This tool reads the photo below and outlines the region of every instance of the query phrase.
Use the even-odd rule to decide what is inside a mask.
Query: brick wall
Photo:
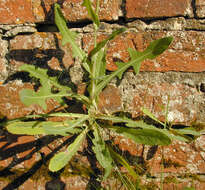
[[[119,85],[115,79],[101,95],[100,109],[112,113],[118,111],[128,111],[134,118],[142,114],[140,110],[143,105],[149,108],[159,119],[164,120],[162,105],[166,105],[169,95],[170,99],[168,119],[175,124],[190,125],[194,122],[205,124],[205,0],[102,0],[100,8],[100,18],[103,22],[101,25],[98,40],[101,40],[115,29],[124,26],[128,28],[127,32],[119,36],[108,44],[107,69],[113,71],[117,68],[114,62],[116,58],[125,61],[129,59],[127,48],[131,47],[139,50],[145,49],[148,43],[155,39],[166,36],[174,36],[174,41],[169,49],[155,60],[142,62],[141,73],[136,77],[131,70],[125,74]],[[32,87],[31,83],[27,82],[26,77],[17,72],[19,66],[25,63],[30,64],[47,65],[53,69],[63,70],[62,68],[69,70],[72,81],[81,88],[82,70],[79,64],[74,63],[69,47],[61,45],[60,36],[53,23],[53,3],[57,2],[62,6],[64,14],[72,30],[79,32],[79,44],[88,51],[92,48],[92,40],[93,30],[85,9],[81,5],[83,0],[1,0],[0,5],[0,107],[0,112],[9,119],[20,117],[33,112],[42,113],[42,109],[36,106],[25,107],[20,101],[18,95],[19,90],[26,87]],[[175,179],[169,181],[164,185],[164,189],[181,189],[192,184],[197,190],[205,189],[204,177],[205,169],[205,139],[202,135],[192,144],[187,144],[176,142],[172,145],[163,148],[166,160],[172,163],[165,168],[164,172],[167,179]],[[143,147],[120,137],[116,137],[115,141],[123,151],[127,152],[136,158],[141,156],[146,164],[147,170],[155,179],[148,179],[144,182],[159,183],[161,155],[162,148],[158,148],[153,158],[148,159],[150,147]],[[36,138],[28,136],[17,137],[2,132],[0,147],[4,150],[9,152],[13,148],[34,143],[31,147],[22,152],[14,151],[17,158],[22,158],[34,151],[31,157],[13,167],[16,171],[24,168],[29,169],[39,158],[39,153],[34,152]],[[62,180],[67,184],[67,189],[85,189],[87,182],[82,176],[75,175],[68,177],[62,176]],[[41,186],[45,188],[45,183],[50,180],[42,177],[37,180],[29,179],[18,189],[25,189],[28,185],[34,189]],[[14,162],[11,157],[3,157],[0,163],[1,168],[5,168]],[[49,100],[47,112],[57,106],[55,102]],[[5,187],[8,182],[2,178],[0,182],[0,187]],[[44,147],[41,151],[48,155],[50,150]]]

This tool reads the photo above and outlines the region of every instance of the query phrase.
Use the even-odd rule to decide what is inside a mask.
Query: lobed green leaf
[[[123,73],[130,67],[134,67],[135,70],[138,71],[139,64],[146,59],[152,59],[154,58],[168,48],[173,39],[172,37],[166,37],[155,41],[151,43],[145,51],[140,53],[136,52],[135,54],[129,62],[124,64],[120,63],[118,63],[118,69],[107,77],[107,78],[100,83],[99,84],[96,89],[96,97],[103,89],[113,78],[117,76],[121,79]],[[161,50],[157,50],[158,47]],[[134,54],[134,52],[130,52],[133,54]]]
[[[47,69],[43,69],[38,67],[36,67],[33,65],[23,64],[23,65],[19,67],[20,72],[21,71],[25,71],[30,73],[28,74],[32,77],[34,77],[40,79],[40,81],[41,85],[45,84],[49,84],[50,87],[52,85],[60,89],[66,89],[68,91],[72,91],[70,90],[72,89],[67,86],[63,86],[58,83],[58,78],[56,77],[49,77],[47,73],[48,70]]]
[[[34,91],[30,89],[25,89],[21,90],[19,94],[20,96],[20,100],[27,106],[29,106],[33,104],[37,104],[43,108],[45,111],[47,108],[46,100],[51,98],[55,100],[61,104],[63,103],[62,97],[68,96],[79,100],[86,104],[86,105],[89,104],[89,99],[85,96],[83,95],[70,93],[72,89],[66,86],[63,86],[58,83],[58,81],[57,77],[49,77],[47,74],[47,69],[43,69],[38,67],[33,66],[35,65],[29,65],[25,64],[20,67],[21,72],[22,71],[27,71],[31,77],[35,77],[40,79],[41,86],[37,92]],[[52,90],[53,86],[59,89],[59,93],[53,93]]]
[[[30,89],[24,89],[19,92],[21,102],[25,104],[27,106],[29,106],[33,104],[36,104],[40,106],[45,110],[47,109],[47,107],[46,100],[51,98],[58,101],[59,103],[63,103],[63,100],[60,98],[67,96],[67,93],[61,92],[60,92],[56,94],[51,93],[51,89],[49,89],[49,86],[42,86],[38,92],[36,92]]]
[[[67,42],[68,43],[71,45],[72,49],[73,55],[76,59],[77,56],[82,62],[85,59],[86,55],[86,53],[80,48],[78,46],[75,41],[76,39],[76,33],[70,31],[67,27],[66,20],[63,15],[61,10],[60,5],[59,6],[56,2],[55,6],[54,11],[55,9],[55,22],[62,36],[62,43],[64,46]]]

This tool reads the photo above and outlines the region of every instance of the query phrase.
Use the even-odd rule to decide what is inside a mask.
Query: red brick
[[[33,190],[38,188],[42,188],[41,187],[37,187],[36,186],[36,182],[30,179],[26,180],[28,181],[24,181],[26,182],[22,184],[19,188],[19,190],[23,190],[28,189]],[[42,189],[43,188],[44,188],[43,186]]]
[[[191,6],[191,1],[189,0],[165,0],[161,1],[155,0],[150,1],[148,0],[141,0],[135,1],[131,0],[127,0],[126,3],[126,17],[129,18],[145,18],[162,17],[181,16],[193,16],[193,12]]]
[[[9,183],[7,181],[0,180],[0,188],[2,189]]]
[[[129,55],[127,51],[128,48],[132,48],[142,52],[148,45],[151,41],[167,36],[173,36],[174,40],[172,44],[169,49],[155,59],[153,60],[147,60],[142,63],[140,71],[156,71],[160,72],[171,71],[196,72],[201,72],[205,71],[205,63],[204,50],[205,36],[203,32],[199,32],[189,31],[185,32],[177,31],[166,32],[158,31],[154,31],[150,32],[129,32],[121,35],[117,37],[108,44],[107,57],[107,69],[112,71],[118,69],[114,63],[114,59],[116,58],[125,62],[129,61]],[[90,35],[85,35],[83,40],[85,49],[89,50],[92,45],[91,40],[92,39]],[[103,40],[106,37],[103,35],[98,38]]]
[[[20,136],[22,137],[18,137],[18,141],[15,143],[13,143],[9,146],[6,148],[14,147],[21,144],[28,143],[35,141],[35,137],[33,136]],[[36,155],[35,154],[28,160],[26,160],[18,165],[15,166],[15,168],[31,168],[34,163],[35,163],[36,159]],[[18,158],[22,158],[28,155],[29,155],[30,151],[31,153],[32,151],[35,147],[35,146],[32,147],[34,148],[23,152],[18,153],[17,156]]]
[[[24,84],[20,81],[14,81],[16,82],[12,82],[8,83],[5,85],[0,86],[0,92],[5,96],[1,96],[0,99],[0,107],[1,113],[7,117],[8,119],[12,119],[25,116],[33,112],[37,114],[44,113],[44,112],[40,106],[35,105],[35,104],[28,107],[27,107],[20,101],[19,94],[20,90],[27,88],[32,88],[32,85],[27,83],[24,83]],[[48,106],[46,112],[48,112],[55,108],[58,104],[50,99],[47,103]]]
[[[152,61],[144,61],[141,67],[141,71],[158,71],[162,72],[169,71],[173,71],[196,72],[201,72],[205,70],[205,59],[203,55],[204,50],[205,36],[203,32],[151,32],[134,33],[130,32],[125,36],[123,35],[113,40],[113,44],[109,45],[113,48],[108,49],[108,52],[112,54],[114,53],[118,53],[121,59],[125,61],[128,59],[125,53],[127,47],[131,47],[131,48],[135,47],[139,51],[144,50],[149,43],[153,40],[158,39],[162,37],[169,36],[173,36],[174,40],[172,44],[168,50],[154,60]],[[110,66],[113,63],[110,61]],[[109,59],[109,54],[108,57]]]
[[[5,24],[18,24],[23,23],[34,22],[34,17],[32,13],[32,1],[30,0],[2,0],[4,1],[0,1],[0,15],[1,15],[0,19],[0,23]]]
[[[18,137],[16,136],[17,141],[16,142],[12,142],[12,143],[5,147],[5,150],[19,145],[22,144],[31,142],[35,140],[36,139],[32,136],[22,136]],[[30,159],[25,161],[15,166],[14,169],[21,168],[21,169],[25,167],[28,168],[30,168],[35,161],[35,155]],[[0,162],[0,166],[2,167],[6,167],[12,162],[13,158],[11,157],[9,157],[9,158],[5,160],[1,160]],[[13,156],[17,156],[17,158],[22,158],[27,155],[33,150],[32,149],[22,152],[19,153]],[[7,141],[1,142],[0,144],[0,148],[1,148],[8,143],[10,143],[9,140]],[[11,138],[14,137],[16,135],[11,135],[10,139]]]
[[[66,189],[79,190],[85,190],[87,185],[86,179],[85,181],[81,176],[73,176],[66,178],[67,177],[62,177],[62,181],[66,184]]]
[[[105,113],[107,112],[111,113],[115,112],[120,111],[122,110],[122,106],[120,94],[119,89],[111,85],[110,85],[106,87],[99,96],[99,107],[100,111]]]
[[[154,176],[158,176],[161,172],[180,175],[187,174],[191,174],[204,173],[205,169],[204,165],[205,163],[204,157],[202,157],[203,153],[205,153],[204,150],[199,150],[197,146],[199,146],[196,144],[203,143],[204,139],[203,137],[198,138],[196,143],[192,143],[188,144],[183,142],[177,141],[173,141],[172,145],[166,146],[160,146],[150,159],[147,159],[148,153],[151,147],[146,145],[143,149],[143,145],[138,145],[131,140],[125,138],[121,136],[118,136],[114,138],[114,140],[115,144],[120,146],[119,147],[123,152],[128,151],[131,155],[136,156],[143,157],[143,158],[146,163],[146,169],[147,167],[149,173]],[[164,161],[164,168],[162,172],[161,165],[162,159],[162,155],[163,153]]]
[[[196,100],[197,98],[201,97],[202,102],[204,97],[200,95],[201,93],[197,91],[197,89],[190,88],[186,85],[180,84],[176,84],[180,81],[175,80],[177,82],[172,84],[160,81],[158,81],[160,83],[155,83],[156,81],[153,81],[154,84],[143,83],[136,85],[135,94],[133,100],[127,108],[132,112],[133,117],[136,117],[142,114],[141,110],[143,106],[148,109],[161,120],[165,120],[165,110],[162,108],[167,105],[168,101],[168,95],[169,97],[169,103],[168,108],[169,106],[168,119],[169,121],[175,123],[182,123],[189,124],[196,120],[203,120],[203,116],[201,114],[200,108],[201,102]],[[205,105],[202,105],[203,108]]]
[[[82,6],[83,0],[65,0],[62,4],[62,9],[65,17],[68,21],[73,22],[84,20],[89,18],[87,12],[86,8]],[[52,0],[44,1],[37,0],[32,2],[34,3],[32,4],[35,17],[37,22],[47,20],[51,21],[53,17],[53,13],[51,7],[51,6],[53,2]],[[100,19],[105,20],[114,20],[118,19],[119,14],[119,10],[120,5],[118,0],[110,0],[106,2],[102,1],[101,0],[99,16],[100,14]],[[57,0],[54,1],[57,2]]]
[[[46,21],[48,22],[53,21],[53,12],[51,8],[53,3],[57,2],[55,1],[57,0],[34,0],[36,1],[32,1],[32,12],[35,19],[35,22],[41,22]]]
[[[33,1],[29,0],[5,0],[0,2],[0,8],[1,6],[0,13],[1,17],[0,18],[0,23],[5,24],[13,24],[41,22],[45,21],[48,22],[53,22],[54,13],[53,12],[53,3],[57,2],[57,0],[42,0],[44,1],[38,0]],[[66,19],[71,22],[76,21],[85,20],[83,19],[88,19],[88,16],[86,8],[82,6],[82,4],[83,0],[67,0],[62,3],[62,9],[65,15]],[[99,15],[100,13],[100,19],[105,20],[117,20],[119,15],[119,10],[120,4],[118,0],[110,0],[106,2],[105,1],[101,1]]]
[[[205,17],[205,1],[203,0],[196,0],[196,6],[195,4],[196,8],[196,13],[198,17],[203,18]]]
[[[61,46],[61,38],[59,34],[53,33],[47,33],[42,32],[38,33],[35,33],[31,35],[19,35],[12,39],[10,43],[10,49],[11,63],[10,63],[13,69],[14,70],[18,70],[18,67],[24,63],[38,64],[42,65],[43,64],[47,64],[53,69],[58,70],[62,70],[61,65],[62,65],[66,68],[68,68],[73,62],[71,51],[69,45],[65,46]]]
[[[67,20],[70,21],[77,21],[85,19],[88,19],[88,16],[87,11],[85,7],[82,7],[82,4],[83,0],[66,0],[63,4],[63,11]],[[117,20],[119,15],[119,10],[120,5],[118,0],[113,0],[103,1],[101,0],[100,4],[99,15],[101,20]]]

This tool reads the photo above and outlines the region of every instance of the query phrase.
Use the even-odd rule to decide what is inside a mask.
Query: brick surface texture
[[[141,64],[140,74],[136,76],[132,68],[127,71],[120,82],[115,78],[99,96],[99,108],[101,112],[110,114],[123,111],[129,113],[131,117],[135,118],[143,116],[141,108],[146,106],[160,121],[165,121],[164,108],[169,100],[168,120],[175,125],[188,126],[192,125],[205,126],[205,0],[200,0],[109,0],[100,0],[99,16],[102,22],[97,38],[98,42],[104,40],[115,28],[126,27],[127,31],[109,42],[107,46],[106,68],[109,72],[117,70],[116,60],[127,62],[130,58],[127,49],[132,48],[142,52],[151,41],[162,37],[173,36],[174,40],[169,49],[154,60],[146,60]],[[93,30],[86,8],[82,6],[83,0],[0,0],[0,118],[14,119],[25,115],[46,113],[58,108],[58,103],[51,99],[47,103],[47,111],[36,105],[27,107],[20,101],[19,91],[24,88],[35,88],[34,82],[23,77],[23,73],[18,70],[22,64],[31,64],[44,68],[49,68],[56,71],[66,71],[70,76],[70,80],[77,85],[78,93],[83,94],[86,86],[83,82],[83,71],[79,63],[73,59],[70,45],[62,46],[61,41],[61,36],[54,26],[54,17],[53,6],[57,1],[62,8],[64,16],[72,30],[78,32],[77,44],[89,53],[93,47]],[[193,187],[197,190],[205,190],[205,136],[203,135],[190,144],[175,141],[170,146],[160,147],[153,147],[140,145],[115,134],[112,139],[133,166],[139,165],[140,171],[143,175],[141,183],[157,190],[160,185],[160,177],[162,170],[162,161],[164,165],[163,171],[164,175],[164,189],[168,190],[177,189],[181,190],[185,187]],[[0,128],[0,189],[16,189],[15,185],[12,183],[31,168],[35,170],[36,164],[40,163],[52,154],[52,150],[59,146],[61,142],[69,139],[54,137],[38,137],[13,135]],[[59,178],[49,174],[46,163],[28,179],[17,188],[20,189],[49,189],[49,187],[66,186],[65,189],[79,190],[88,188],[89,182],[90,163],[83,154],[79,154],[61,174]],[[109,184],[111,189],[120,189],[120,185],[110,178],[103,185]],[[9,171],[12,172],[6,178],[4,174]],[[97,0],[92,0],[94,8]],[[58,117],[53,119],[57,121]]]

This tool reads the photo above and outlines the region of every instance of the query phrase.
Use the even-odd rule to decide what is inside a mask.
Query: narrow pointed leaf
[[[147,58],[149,59],[153,59],[157,57],[159,55],[163,53],[169,46],[173,40],[173,37],[164,37],[166,38],[162,38],[154,41],[150,43],[150,44],[145,51],[145,53],[149,53],[148,54]]]
[[[81,134],[77,136],[77,137],[72,144],[70,144],[65,152],[61,152],[55,155],[51,160],[49,164],[49,170],[53,172],[59,171],[61,169],[67,165],[67,164],[76,153],[80,147],[82,143],[85,138],[87,131],[87,127]]]
[[[196,131],[195,129],[191,127],[186,127],[188,128],[180,129],[176,129],[174,130],[181,134],[187,135],[200,136],[200,132]]]
[[[129,67],[133,66],[136,67],[135,65],[140,63],[146,59],[148,58],[152,59],[154,58],[161,53],[166,49],[168,48],[173,39],[172,37],[166,37],[161,39],[153,41],[144,52],[142,52],[140,56],[135,58],[135,59],[130,60],[130,61],[122,66],[122,65],[120,65],[121,67],[116,70],[116,71],[111,74],[104,80],[100,83],[99,84],[96,89],[96,95],[98,95],[109,82],[115,77],[119,75],[120,76],[122,76],[122,73],[126,71]],[[161,50],[157,50],[158,47]]]
[[[76,127],[78,127],[82,126],[84,123],[88,118],[88,116],[87,115],[83,116],[85,117],[79,118],[78,119],[63,123],[64,126],[62,127],[56,126],[58,125],[54,126],[44,125],[43,127],[47,135],[48,134],[52,134],[57,135],[57,134],[66,136],[67,135],[69,134],[67,133],[78,133],[79,131],[79,129],[77,128],[76,130]]]
[[[161,129],[149,124],[145,123],[145,122],[141,120],[139,121],[129,121],[126,125],[126,126],[131,127],[139,127],[143,129],[150,129],[160,133],[162,133],[167,136],[172,140],[178,140],[182,141],[187,142],[187,139],[183,137],[178,135],[178,137],[175,133],[175,136],[171,131],[164,128],[165,129]]]
[[[96,84],[104,78],[106,70],[106,62],[105,58],[106,54],[106,50],[101,49],[96,55],[92,57],[93,67],[92,72],[93,70],[93,77],[95,81]]]
[[[7,125],[6,127],[9,132],[13,134],[19,134],[30,135],[34,135],[45,134],[45,132],[43,128],[39,126],[38,125],[39,121],[24,122],[18,121],[16,122],[12,122],[12,123]]]
[[[71,113],[56,112],[56,113],[47,114],[46,116],[50,116],[53,117],[51,116],[57,117],[61,117],[76,118],[81,118],[86,116],[86,114]]]
[[[82,65],[85,70],[89,73],[91,74],[90,66],[90,62],[89,64],[88,59],[87,59],[83,61]]]
[[[13,122],[7,125],[6,127],[9,132],[13,134],[32,135],[57,135],[68,136],[68,134],[74,134],[78,133],[82,131],[82,129],[78,128],[75,127],[77,126],[74,126],[72,121],[68,120],[68,121],[61,122],[43,121],[33,121],[25,122],[21,121]]]
[[[168,130],[164,129],[163,132],[164,134],[168,136],[171,140],[176,140],[184,142],[188,142],[191,141],[184,136],[179,133],[177,133],[177,132],[172,130]]]
[[[172,140],[178,140],[186,142],[188,142],[188,140],[182,136],[176,135],[175,133],[175,135],[170,131],[166,129],[161,129],[154,126],[146,123],[142,120],[136,121],[134,121],[128,118],[124,118],[113,116],[101,116],[96,118],[98,119],[112,121],[114,123],[125,123],[126,126],[130,128],[130,127],[133,128],[137,129],[138,128],[156,131],[156,133],[159,132],[160,134],[162,133],[167,136]],[[107,125],[104,127],[113,128],[113,126],[107,126]]]
[[[82,131],[82,129],[78,127],[82,126],[81,124],[77,125],[74,125],[75,121],[71,120],[66,120],[68,121],[60,122],[50,122],[52,121],[45,122],[39,125],[44,129],[45,133],[45,134],[50,135],[57,135],[68,136],[70,134],[76,134]]]
[[[92,139],[93,145],[94,143],[93,150],[95,153],[96,157],[100,164],[105,170],[104,179],[106,179],[109,175],[111,173],[112,167],[112,158],[110,154],[109,150],[105,143],[102,139],[100,133],[100,132],[97,125],[94,128],[94,139]]]
[[[98,28],[100,24],[100,22],[98,16],[92,8],[92,6],[90,0],[84,0],[82,5],[85,6],[88,12],[88,14],[91,18],[94,23],[95,23]]]
[[[185,142],[186,142],[190,141],[182,135],[179,135],[181,134],[176,132],[178,131],[172,130],[167,130],[166,128],[162,129],[156,127],[152,125],[148,124],[141,120],[139,121],[131,121],[127,122],[126,126],[131,127],[139,127],[143,129],[147,129],[156,130],[154,131],[159,132],[164,134],[170,138],[172,140],[177,140]]]
[[[113,150],[111,146],[109,146],[109,150],[111,154],[111,155],[115,161],[123,165],[128,171],[131,176],[135,178],[133,179],[137,179],[139,177],[132,167],[130,166],[124,158]]]
[[[163,133],[162,132],[150,129],[136,129],[132,128],[118,127],[114,126],[109,129],[111,129],[120,134],[126,137],[131,139],[137,143],[141,144],[150,145],[168,145],[171,143],[171,139],[166,135]]]
[[[103,61],[104,56],[105,58],[105,53],[103,49],[102,49],[97,53],[96,58],[96,70],[94,74],[94,78],[98,79],[100,77],[105,75],[105,63]]]
[[[75,33],[70,31],[67,27],[66,21],[61,11],[61,9],[60,7],[56,2],[55,7],[55,22],[61,34],[63,39],[62,38],[62,43],[64,46],[67,42],[68,43],[71,45],[73,54],[74,57],[78,57],[81,61],[84,60],[84,59],[86,55],[84,51],[80,48],[78,46],[75,41],[76,37],[76,35]]]
[[[164,126],[165,126],[165,124],[158,120],[148,109],[144,108],[142,110],[143,113],[152,119]]]

